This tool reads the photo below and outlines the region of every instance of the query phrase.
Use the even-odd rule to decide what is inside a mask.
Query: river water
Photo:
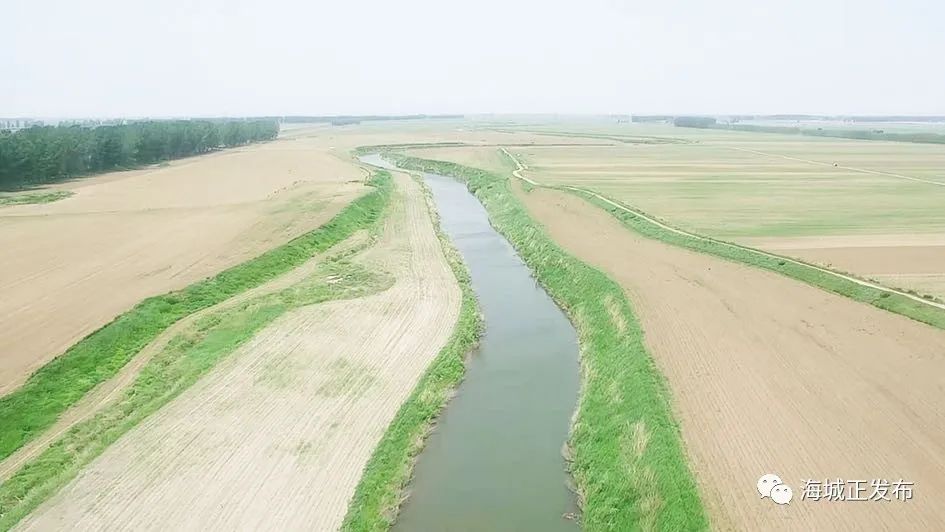
[[[569,478],[562,452],[579,392],[578,345],[575,330],[559,308],[536,281],[509,243],[491,227],[485,209],[464,185],[448,177],[425,173],[423,178],[430,189],[441,220],[441,227],[461,254],[467,266],[486,326],[479,347],[468,360],[465,378],[440,417],[415,466],[408,497],[392,530],[400,532],[547,531],[577,531],[578,525],[563,515],[577,512],[575,497],[567,487]],[[361,157],[364,162],[391,169],[391,165],[377,155]]]

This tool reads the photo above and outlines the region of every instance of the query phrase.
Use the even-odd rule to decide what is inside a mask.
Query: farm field
[[[889,528],[937,529],[945,525],[945,512],[933,502],[945,494],[945,435],[937,379],[945,367],[945,332],[767,272],[684,250],[639,236],[600,209],[570,194],[543,189],[526,193],[515,187],[531,213],[564,249],[610,275],[623,286],[640,319],[649,350],[669,384],[687,453],[715,529],[787,530],[828,528],[840,521],[858,529]],[[928,499],[904,504],[839,504],[798,502],[802,486],[794,486],[795,500],[788,514],[773,504],[752,504],[758,497],[753,480],[768,470],[776,472],[790,484],[806,479],[876,477],[907,478],[928,489]]]
[[[113,173],[67,182],[51,188],[73,191],[72,196],[53,203],[0,207],[0,248],[5,250],[0,272],[0,395],[17,387],[34,370],[144,298],[176,289],[257,255],[323,223],[364,191],[362,170],[338,158],[315,140],[276,142],[177,161],[161,167]]]
[[[684,229],[806,260],[943,300],[945,293],[945,199],[945,146],[851,140],[681,128],[657,125],[622,127],[568,127],[582,135],[667,137],[687,142],[675,144],[640,144],[612,141],[612,146],[554,147],[516,147],[512,150],[529,169],[529,176],[542,184],[583,186],[659,217]],[[551,131],[560,131],[563,126],[546,126]]]
[[[396,174],[394,199],[378,241],[364,250],[363,242],[345,245],[357,253],[350,259],[351,265],[326,278],[330,285],[362,269],[388,279],[375,287],[381,291],[352,299],[304,306],[291,310],[265,327],[205,377],[111,446],[56,496],[20,524],[22,529],[46,529],[64,521],[80,527],[154,529],[189,527],[224,529],[254,527],[336,529],[341,523],[364,466],[392,418],[451,333],[459,312],[460,290],[444,256],[420,187],[405,175]],[[303,274],[291,276],[297,280],[313,273],[309,266]],[[353,286],[367,282],[370,277],[360,277]]]

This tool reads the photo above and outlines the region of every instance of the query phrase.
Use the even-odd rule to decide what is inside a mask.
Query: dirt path
[[[778,275],[688,251],[638,236],[600,209],[570,194],[539,188],[527,194],[519,190],[531,213],[567,251],[608,273],[624,287],[641,320],[647,346],[668,382],[690,461],[716,528],[744,530],[912,529],[942,530],[945,524],[945,438],[945,397],[942,377],[945,373],[945,332],[881,310],[840,297]],[[839,478],[847,480],[902,479],[915,482],[914,499],[906,502],[839,502],[802,500],[805,479]],[[794,489],[794,502],[783,507],[759,498],[754,483],[764,473],[777,473]]]
[[[460,290],[444,258],[419,186],[399,173],[394,179],[403,199],[396,202],[382,240],[359,259],[394,274],[398,280],[390,290],[357,300],[332,302],[295,309],[277,320],[178,398],[116,442],[58,494],[20,524],[25,531],[67,527],[80,529],[189,530],[278,529],[333,530],[340,524],[364,466],[395,413],[412,390],[418,378],[449,337],[459,311]]]
[[[53,426],[0,462],[0,482],[5,481],[27,462],[37,456],[75,425],[88,419],[132,384],[144,366],[156,355],[162,352],[173,338],[185,331],[204,316],[227,309],[254,298],[279,291],[299,282],[311,274],[324,261],[324,256],[316,256],[300,266],[268,282],[239,294],[216,305],[203,309],[180,320],[167,329],[145,347],[112,378],[98,385],[70,409],[63,413]],[[325,254],[334,255],[368,242],[369,234],[360,231]]]
[[[127,172],[116,172],[62,184],[76,194],[55,203],[6,207],[0,210],[0,331],[0,395],[9,393],[46,362],[145,298],[177,289],[244,261],[324,223],[366,189],[355,181],[363,176],[357,166],[339,160],[316,140],[275,142],[178,161],[167,166]]]

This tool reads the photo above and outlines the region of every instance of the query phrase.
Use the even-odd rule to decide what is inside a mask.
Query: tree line
[[[718,124],[714,118],[700,117],[678,117],[674,119],[674,126],[681,127],[733,130],[737,131],[801,135],[838,138],[920,143],[945,144],[945,135],[931,132],[889,132],[879,129],[827,129],[820,127],[815,128],[794,126],[743,124]]]
[[[865,140],[874,140],[919,143],[945,144],[945,135],[931,132],[891,132],[875,129],[827,129],[819,127],[815,128],[784,126],[770,126],[746,124],[717,125],[716,128],[752,132],[758,132],[800,135]]]
[[[306,116],[298,115],[277,117],[281,122],[288,123],[311,123],[326,122],[343,124],[350,124],[357,123],[361,121],[390,121],[428,119],[461,119],[465,116],[460,114],[428,115],[424,114],[415,114],[411,115],[330,115]]]
[[[176,120],[172,121],[146,121],[94,127],[70,126],[52,126],[32,127],[13,132],[0,130],[0,190],[47,183],[59,179],[139,166],[205,153],[218,149],[273,139],[279,134],[279,123],[275,120],[244,120],[222,121],[196,120]]]
[[[708,128],[714,127],[717,123],[715,118],[699,116],[681,116],[674,118],[673,122],[674,126],[679,127]]]

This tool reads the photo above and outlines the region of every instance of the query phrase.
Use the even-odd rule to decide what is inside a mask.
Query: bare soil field
[[[62,414],[53,426],[0,462],[0,482],[5,481],[27,462],[37,457],[50,445],[76,425],[94,416],[109,403],[117,399],[132,384],[149,361],[164,350],[178,336],[192,334],[191,330],[202,318],[267,294],[271,294],[299,283],[309,276],[323,263],[326,256],[333,256],[368,243],[369,235],[364,231],[357,233],[341,244],[332,247],[330,252],[312,258],[300,266],[270,281],[241,293],[222,302],[189,315],[170,326],[146,346],[112,378],[96,386],[77,403]]]
[[[945,509],[938,502],[945,498],[945,398],[941,393],[941,376],[945,371],[945,332],[774,274],[642,238],[599,209],[570,194],[540,189],[527,193],[517,190],[532,214],[566,250],[611,276],[624,287],[641,320],[647,347],[667,380],[687,452],[715,528],[742,530],[824,530],[842,527],[856,529],[945,529]],[[910,501],[842,502],[803,500],[804,480],[845,479],[849,480],[902,479],[915,482],[915,497]],[[783,507],[759,497],[755,485],[759,476],[775,472],[794,490],[792,504]]]
[[[397,282],[388,290],[356,300],[331,302],[299,308],[283,315],[172,402],[114,443],[72,482],[20,524],[20,530],[44,530],[66,526],[83,529],[188,530],[279,529],[334,530],[340,525],[364,466],[389,423],[426,368],[448,339],[459,311],[461,292],[441,249],[420,186],[402,174],[395,174],[396,196],[381,240],[355,260],[395,276]]]
[[[743,239],[743,243],[766,250],[841,270],[855,273],[861,276],[877,280],[889,286],[913,290],[921,295],[931,295],[945,300],[945,233],[939,234],[885,235],[853,235],[841,237],[789,237],[770,239]]]
[[[14,389],[33,371],[94,330],[147,297],[180,288],[254,256],[322,224],[363,191],[363,171],[331,153],[318,139],[299,141],[278,140],[271,143],[182,160],[164,166],[75,180],[54,187],[72,190],[75,195],[52,204],[0,207],[0,247],[5,251],[0,269],[0,395]]]

